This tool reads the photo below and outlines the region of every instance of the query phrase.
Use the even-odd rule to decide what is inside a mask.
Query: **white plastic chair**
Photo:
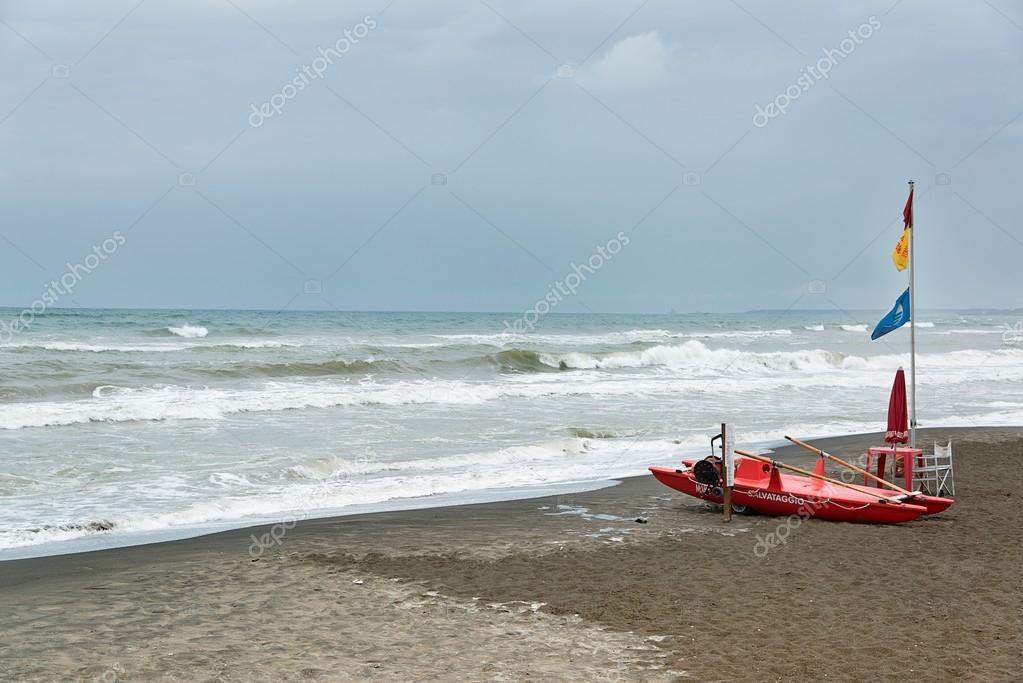
[[[931,495],[955,496],[953,458],[951,440],[944,446],[934,443],[934,453],[918,455],[918,466],[914,466],[913,473],[914,489],[925,491]]]

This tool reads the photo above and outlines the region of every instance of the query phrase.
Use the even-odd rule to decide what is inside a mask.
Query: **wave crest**
[[[229,366],[210,369],[207,373],[212,376],[248,378],[249,377],[299,377],[370,374],[383,371],[403,371],[406,367],[394,359],[370,359],[349,361],[338,359],[320,362],[287,362],[263,364],[251,363],[237,364]]]
[[[209,331],[205,326],[185,324],[179,327],[175,327],[171,326],[166,328],[168,332],[180,337],[189,338],[203,338],[207,336]]]
[[[695,371],[695,373],[728,371],[738,373],[749,372],[827,369],[839,367],[847,357],[843,354],[819,349],[788,352],[748,352],[729,349],[711,349],[700,342],[694,340],[678,345],[661,345],[638,351],[602,353],[588,353],[574,352],[556,356],[540,355],[543,362],[562,369],[615,369],[638,368],[661,366],[674,369]]]

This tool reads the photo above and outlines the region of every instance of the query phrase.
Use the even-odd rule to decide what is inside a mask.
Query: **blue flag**
[[[908,287],[904,293],[900,295],[891,311],[884,316],[877,324],[871,335],[871,339],[874,340],[897,329],[910,320],[910,295]]]

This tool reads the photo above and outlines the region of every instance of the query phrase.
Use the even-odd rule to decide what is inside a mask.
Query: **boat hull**
[[[770,465],[764,465],[769,470],[758,472],[762,476],[745,478],[737,471],[731,496],[732,504],[742,506],[764,515],[777,516],[795,515],[806,518],[857,523],[894,524],[908,522],[928,512],[926,507],[908,502],[882,502],[881,496],[866,492],[860,493],[808,478],[785,475],[769,471]],[[653,466],[649,468],[655,477],[670,488],[713,503],[722,504],[723,500],[719,490],[697,482],[689,469],[680,469]]]
[[[947,509],[954,503],[954,499],[922,494],[914,496],[909,496],[905,497],[905,502],[924,507],[927,515],[937,514]],[[877,488],[879,493],[885,495],[891,495],[895,492]],[[873,487],[861,487],[868,490]]]
[[[953,499],[941,497],[925,495],[909,497],[906,502],[916,505],[924,506],[927,511],[925,514],[936,514],[942,512],[948,508],[954,503]]]

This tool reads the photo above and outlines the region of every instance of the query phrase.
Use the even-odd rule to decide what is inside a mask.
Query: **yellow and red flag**
[[[892,259],[898,271],[904,270],[908,264],[909,254],[910,232],[912,228],[913,218],[912,214],[913,200],[913,188],[911,190],[904,209],[904,230],[895,248],[892,253]]]

